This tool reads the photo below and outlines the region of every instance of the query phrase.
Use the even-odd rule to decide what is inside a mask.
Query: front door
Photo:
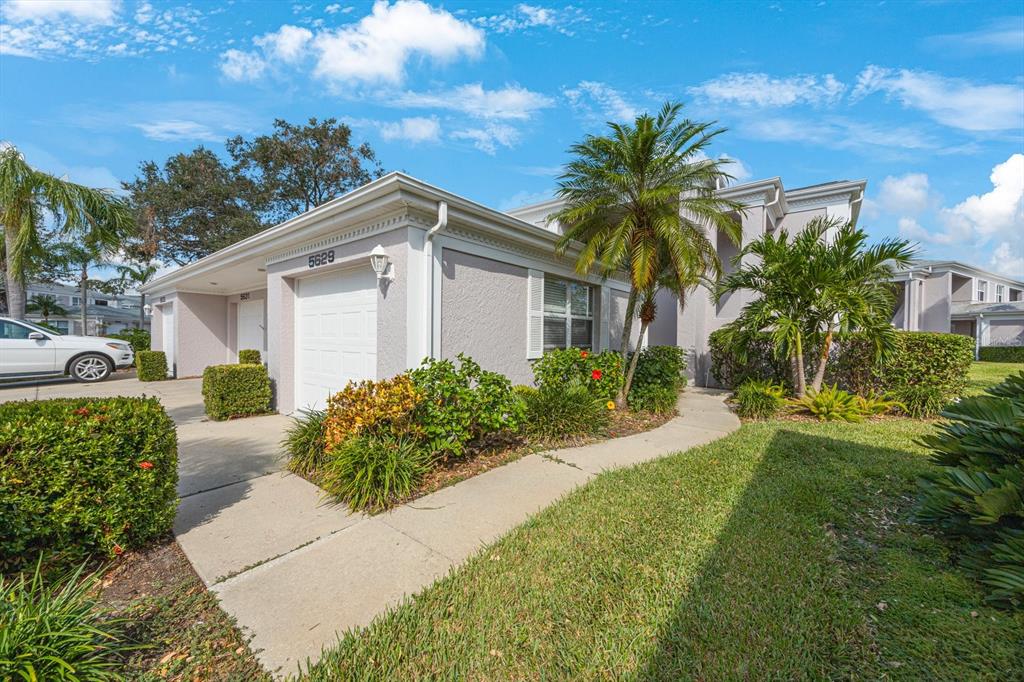
[[[43,339],[29,339],[30,334],[39,333],[35,330],[12,321],[0,320],[0,374],[13,375],[51,373],[57,371],[55,343],[49,336],[43,335]]]
[[[264,340],[265,336],[264,300],[239,302],[237,314],[237,347],[238,351],[249,349],[261,351],[261,357],[265,358],[266,352]]]

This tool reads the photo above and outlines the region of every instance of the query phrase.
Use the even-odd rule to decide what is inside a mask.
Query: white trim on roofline
[[[910,272],[926,273],[930,275],[950,272],[974,279],[983,279],[989,282],[996,282],[1009,285],[1015,288],[1024,288],[1024,281],[1018,280],[973,266],[959,261],[934,261],[914,262],[907,268],[898,269],[895,273],[900,274]]]

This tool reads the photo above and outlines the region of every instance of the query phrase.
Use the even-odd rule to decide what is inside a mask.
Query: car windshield
[[[34,330],[51,336],[58,336],[62,335],[61,333],[49,328],[41,326],[25,320],[18,320],[18,324],[19,323],[25,326],[29,327]]]

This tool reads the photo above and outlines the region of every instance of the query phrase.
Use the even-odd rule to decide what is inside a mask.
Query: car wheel
[[[102,381],[110,375],[111,371],[111,366],[109,361],[100,355],[93,354],[82,356],[74,360],[70,369],[70,374],[76,381],[90,383]]]

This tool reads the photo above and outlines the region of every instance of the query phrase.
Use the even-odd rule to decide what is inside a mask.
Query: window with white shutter
[[[592,286],[544,275],[539,287],[531,270],[531,299],[530,322],[531,351],[535,351],[535,327],[537,315],[536,299],[541,298],[540,315],[542,328],[541,337],[541,353],[561,348],[574,347],[589,350],[593,348],[594,332],[594,292]]]
[[[528,322],[527,334],[528,340],[527,355],[528,359],[540,358],[543,354],[544,348],[544,341],[543,337],[544,331],[544,299],[545,279],[544,272],[530,269],[528,273]]]

